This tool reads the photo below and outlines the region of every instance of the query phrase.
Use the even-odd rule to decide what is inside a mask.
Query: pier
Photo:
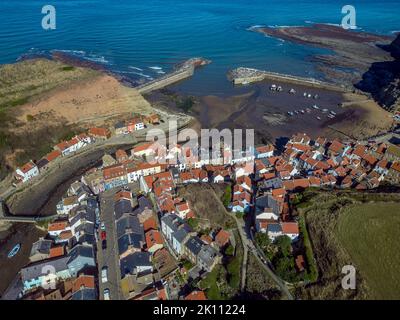
[[[192,58],[179,65],[176,70],[161,77],[148,82],[136,87],[139,93],[143,94],[166,87],[167,86],[176,83],[192,76],[193,76],[196,67],[202,66],[211,63],[211,61],[201,58]]]
[[[269,80],[282,81],[282,82],[308,86],[326,89],[336,91],[346,91],[345,87],[340,87],[336,85],[311,78],[300,77],[296,76],[278,73],[261,70],[250,68],[239,67],[239,68],[230,71],[227,76],[229,80],[233,82],[234,85],[243,85],[247,84],[261,81],[269,79]]]

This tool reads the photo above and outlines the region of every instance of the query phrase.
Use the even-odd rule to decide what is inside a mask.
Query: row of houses
[[[31,160],[22,166],[17,168],[14,176],[17,184],[26,182],[37,176],[48,168],[49,164],[59,157],[67,156],[90,144],[95,142],[97,140],[107,140],[112,136],[112,132],[108,128],[93,127],[88,130],[87,134],[83,133],[75,136],[68,140],[62,141],[53,147],[53,151],[52,151],[39,160],[35,162]],[[160,117],[156,114],[151,114],[148,116],[137,116],[128,121],[115,123],[113,134],[117,135],[128,134],[145,128],[145,124],[160,124]]]
[[[256,229],[260,232],[266,232],[273,239],[280,235],[287,235],[294,241],[298,232],[298,227],[295,222],[291,221],[288,202],[291,194],[312,187],[347,188],[354,188],[358,190],[364,190],[378,187],[383,180],[399,181],[399,161],[387,161],[388,146],[383,143],[377,143],[371,142],[364,144],[352,141],[329,140],[320,136],[314,141],[304,133],[299,133],[291,137],[284,147],[281,153],[264,158],[255,160],[254,184],[256,190],[255,205],[255,217]]]
[[[22,166],[16,169],[14,177],[15,177],[17,183],[24,183],[30,180],[34,177],[39,175],[41,172],[46,171],[49,165],[58,158],[69,155],[90,144],[95,142],[97,138],[108,138],[109,134],[107,130],[102,128],[91,128],[87,134],[83,133],[75,136],[69,140],[61,142],[54,146],[52,151],[36,162],[36,163],[31,160]],[[96,134],[94,136],[92,132]]]
[[[24,299],[61,299],[84,300],[93,300],[98,299],[96,255],[96,231],[98,227],[99,215],[99,208],[97,199],[83,183],[74,181],[67,193],[67,197],[74,197],[78,200],[75,207],[63,208],[63,218],[47,224],[48,235],[44,238],[40,238],[37,242],[33,243],[30,254],[30,263],[25,267],[21,269],[21,278],[23,285],[23,291]]]
[[[123,135],[131,133],[136,131],[143,130],[146,126],[146,124],[151,124],[155,125],[160,123],[160,119],[158,115],[153,113],[148,116],[136,116],[131,119],[127,121],[121,121],[117,122],[114,126],[114,131],[115,135]]]
[[[153,264],[153,258],[164,246],[161,234],[159,230],[157,220],[151,203],[145,196],[141,195],[135,197],[127,187],[117,192],[114,197],[114,216],[116,228],[117,247],[118,251],[122,291],[127,299],[150,299],[151,297],[164,300],[168,298],[168,294],[163,285],[155,276],[156,271]]]
[[[181,259],[188,259],[192,264],[196,265],[205,272],[211,272],[216,265],[221,262],[222,256],[220,252],[212,245],[213,239],[208,237],[201,239],[190,227],[183,219],[174,214],[165,214],[161,219],[161,226],[164,237],[169,244],[170,248],[174,251],[175,255]]]

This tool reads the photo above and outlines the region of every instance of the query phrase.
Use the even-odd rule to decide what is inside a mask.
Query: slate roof
[[[152,209],[153,207],[151,202],[144,196],[139,196],[137,199],[137,206],[135,207],[133,212],[136,214],[140,214],[142,212],[146,209]]]
[[[115,216],[117,220],[122,217],[123,214],[126,213],[131,213],[132,211],[131,201],[125,199],[121,199],[115,203],[114,208]]]
[[[54,268],[55,272],[63,271],[68,269],[67,263],[69,259],[69,257],[65,256],[54,259],[42,261],[40,262],[31,264],[26,267],[21,269],[21,277],[23,281],[29,281],[29,280],[37,278],[43,275],[42,271],[47,269],[48,271],[49,266]]]
[[[215,259],[218,255],[218,252],[213,248],[209,245],[206,245],[202,247],[198,255],[198,259],[200,259],[204,264],[208,265],[212,265]]]
[[[52,243],[52,241],[51,240],[39,239],[38,241],[32,244],[32,248],[30,254],[31,256],[38,253],[43,254],[49,254]]]
[[[93,247],[89,246],[81,245],[77,245],[70,251],[68,255],[69,259],[67,263],[69,264],[73,261],[80,256],[94,259],[94,254]]]
[[[134,233],[143,234],[144,232],[143,226],[140,222],[137,216],[129,215],[130,216],[126,216],[119,219],[116,224],[117,238],[121,237],[123,235],[129,231],[130,232]]]
[[[198,255],[203,245],[202,241],[196,236],[193,237],[192,237],[186,242],[186,246],[190,252],[196,256]]]
[[[121,278],[122,276],[123,279],[126,274],[132,274],[135,268],[139,266],[152,266],[152,264],[150,260],[151,256],[151,253],[147,252],[136,252],[134,253],[129,255],[120,260]]]
[[[275,189],[282,188],[283,184],[282,185],[282,180],[278,177],[263,181],[262,186],[261,184],[261,189],[266,190],[271,189]]]
[[[278,232],[282,232],[282,229],[280,224],[276,223],[270,223],[272,224],[268,224],[267,229],[268,232],[273,232],[277,233]]]
[[[83,288],[72,294],[71,300],[97,300],[96,290],[91,288]]]
[[[188,233],[185,229],[186,228],[180,228],[180,229],[172,234],[172,237],[175,238],[176,241],[182,244],[183,240],[187,237]]]
[[[144,234],[128,233],[130,234],[125,234],[118,239],[118,246],[119,254],[121,255],[125,252],[126,252],[129,246],[132,246],[140,250],[145,240],[144,238]]]
[[[256,215],[261,213],[263,212],[265,208],[270,208],[272,209],[274,213],[279,214],[279,207],[278,202],[274,199],[273,199],[271,195],[266,195],[256,198],[255,203],[255,210]]]

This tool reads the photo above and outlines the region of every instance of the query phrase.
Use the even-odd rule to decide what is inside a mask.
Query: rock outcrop
[[[382,48],[390,53],[394,59],[393,61],[389,61],[373,63],[368,71],[363,76],[363,80],[358,83],[356,87],[366,92],[370,93],[373,98],[384,108],[389,111],[394,112],[398,111],[400,108],[400,33],[391,44]]]

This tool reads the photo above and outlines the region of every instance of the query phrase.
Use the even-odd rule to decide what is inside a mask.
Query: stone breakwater
[[[201,58],[192,58],[177,66],[176,70],[172,72],[161,77],[146,83],[135,88],[142,94],[149,93],[149,92],[160,89],[167,86],[183,80],[190,77],[194,74],[195,68],[209,64],[211,61]]]
[[[336,86],[336,85],[314,79],[315,78],[308,78],[300,77],[284,74],[255,69],[251,68],[239,67],[228,72],[227,76],[229,81],[232,81],[234,85],[242,85],[265,80],[269,80],[280,81],[286,83],[291,83],[314,87],[337,91],[346,91],[345,87]]]

